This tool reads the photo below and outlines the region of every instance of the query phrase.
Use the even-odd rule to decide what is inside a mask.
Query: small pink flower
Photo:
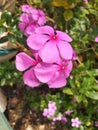
[[[54,123],[56,121],[60,121],[62,118],[60,116],[57,116],[53,117],[53,119]]]
[[[69,115],[73,113],[73,110],[68,110],[64,112],[66,113],[64,114]]]
[[[98,42],[98,35],[95,39],[95,42]]]
[[[35,31],[35,33],[31,33],[33,34],[29,36],[27,40],[27,45],[33,50],[38,51],[38,53],[41,58],[43,62],[51,63],[58,62],[59,59],[62,58],[67,60],[72,59],[73,55],[73,50],[71,46],[68,42],[71,42],[72,41],[71,37],[67,34],[61,31],[57,31],[52,28],[53,27],[47,26],[41,26],[43,27],[38,27]]]
[[[48,109],[46,107],[43,112],[43,116],[48,117],[46,118],[50,118],[50,114]]]
[[[50,118],[52,115],[53,117],[57,108],[55,102],[50,101],[48,104],[48,108],[45,108],[43,112],[43,116],[48,117],[46,118]]]
[[[78,117],[71,119],[72,125],[72,127],[79,128],[79,127],[81,124],[80,119],[79,121]]]
[[[48,108],[54,110],[52,111],[56,111],[57,107],[56,108],[56,103],[51,101],[48,103]]]
[[[68,121],[66,117],[62,117],[61,122],[63,123],[67,123]]]
[[[61,121],[62,119],[62,114],[60,113],[59,112],[57,116],[56,114],[53,118],[54,123],[56,121]]]
[[[78,100],[75,96],[73,99],[74,104],[75,103],[79,101]]]

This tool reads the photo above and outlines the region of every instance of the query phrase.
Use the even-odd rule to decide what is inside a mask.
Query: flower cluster
[[[57,108],[55,102],[50,101],[48,104],[48,108],[45,108],[43,112],[43,116],[47,117],[48,118],[49,118],[53,116],[54,116],[55,112]]]
[[[75,51],[73,49],[70,43],[72,40],[72,39],[67,33],[57,30],[56,30],[52,27],[48,25],[43,25],[45,22],[45,15],[43,12],[43,11],[32,8],[27,5],[23,5],[22,8],[23,13],[20,18],[21,22],[19,24],[20,28],[27,36],[27,46],[28,46],[31,53],[32,53],[32,57],[31,57],[27,54],[23,52],[20,52],[20,53],[16,55],[16,68],[20,71],[25,71],[23,77],[24,83],[29,86],[31,87],[35,87],[39,85],[41,84],[39,83],[44,83],[48,84],[49,88],[58,88],[63,87],[66,85],[67,81],[66,79],[70,76],[70,71],[71,73],[73,65],[72,61],[76,59]],[[33,29],[32,30],[33,25],[34,27],[36,26],[32,23],[36,21],[37,21],[37,28]],[[40,14],[39,16],[36,12],[39,12]]]
[[[31,34],[36,28],[45,24],[46,22],[45,14],[42,10],[30,7],[29,5],[23,5],[22,8],[22,13],[20,17],[19,29],[27,36]]]
[[[58,114],[57,110],[58,112],[57,108],[56,103],[52,101],[49,101],[48,106],[48,108],[44,108],[43,112],[43,116],[48,118],[49,119],[50,119],[54,122],[58,121],[62,121],[61,122],[66,124],[68,121],[67,115],[68,116],[70,116],[73,112],[73,110],[69,110],[65,111],[65,116],[61,113],[59,112]],[[76,118],[71,118],[71,126],[75,128],[78,128],[81,124],[81,122],[78,117],[74,117]]]
[[[65,117],[62,116],[64,115],[60,114],[62,113],[56,114],[57,107],[55,102],[51,101],[49,101],[48,106],[48,108],[44,108],[43,112],[43,116],[49,118],[53,120],[54,122],[58,120],[64,122],[65,124]],[[66,121],[67,123],[67,118]]]

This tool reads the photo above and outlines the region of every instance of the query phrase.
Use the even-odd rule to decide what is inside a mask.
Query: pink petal
[[[24,83],[30,87],[33,87],[31,88],[36,87],[40,85],[40,83],[36,77],[34,73],[33,69],[30,69],[24,73],[23,77]]]
[[[95,39],[95,42],[98,42],[98,35]]]
[[[35,66],[37,67],[34,67],[34,71],[37,78],[39,80],[44,83],[47,83],[52,77],[56,70],[56,65],[44,63],[40,63]]]
[[[28,14],[24,13],[20,16],[20,21],[24,22],[25,23],[29,23],[29,21]]]
[[[72,72],[72,68],[73,66],[72,61],[68,61],[65,71],[65,77],[68,78],[70,74],[71,70]]]
[[[67,60],[72,59],[73,55],[73,50],[70,44],[66,42],[62,41],[61,40],[58,44],[57,42],[57,45],[59,49],[62,59],[63,58]]]
[[[39,20],[38,19],[38,9],[32,8],[31,13],[32,16],[35,21]]]
[[[34,14],[32,14],[32,17],[35,23],[38,24],[38,19],[39,19],[38,15]]]
[[[39,18],[38,23],[40,25],[44,25],[46,22],[46,18],[42,16],[42,17]]]
[[[76,60],[77,60],[77,57],[76,52],[77,51],[73,50],[73,58],[71,59]]]
[[[72,39],[67,33],[59,31],[55,31],[57,32],[57,36],[62,40],[63,40],[67,42],[71,42],[72,40]]]
[[[39,9],[38,12],[39,17],[38,22],[39,25],[44,25],[46,23],[46,19],[45,14],[43,11]]]
[[[47,84],[49,85],[49,88],[60,88],[65,86],[67,82],[65,76],[64,77],[63,73],[58,73],[60,72],[56,73],[55,72],[55,76],[54,74],[52,81],[51,79]]]
[[[42,10],[38,9],[38,12],[39,16],[44,16],[45,18],[45,14]]]
[[[54,45],[52,42],[47,42],[39,52],[39,55],[43,61],[43,62],[50,63],[58,62],[58,61],[60,58],[58,49],[55,43]]]
[[[22,5],[21,9],[22,7],[22,12],[26,12],[29,13],[31,7],[27,4],[26,4]]]
[[[33,34],[28,37],[27,40],[27,45],[32,49],[37,51],[37,50],[41,49],[41,48],[45,43],[48,39],[48,37],[44,35],[36,34],[33,33]]]
[[[31,25],[27,26],[27,28],[25,30],[25,34],[28,35],[32,35],[33,32],[34,34],[35,29],[39,26],[35,25],[37,26]]]
[[[26,24],[22,22],[20,22],[19,25],[18,25],[20,30],[23,31],[25,30]]]
[[[54,34],[54,29],[52,27],[48,26],[42,26],[38,28],[37,28],[35,32],[39,34],[48,34],[49,35]]]
[[[25,53],[24,52],[20,52],[22,53],[19,53],[16,55],[16,59],[15,64],[16,62],[16,67],[19,71],[23,71],[30,67],[30,66],[34,65],[35,61],[29,56]]]

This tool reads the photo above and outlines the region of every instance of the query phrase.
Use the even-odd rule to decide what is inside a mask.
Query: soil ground
[[[58,122],[55,124],[51,122],[42,116],[42,113],[39,112],[37,113],[31,110],[28,104],[26,104],[25,97],[24,99],[26,92],[29,92],[31,88],[30,89],[25,87],[26,86],[22,87],[19,85],[12,87],[5,86],[7,87],[3,87],[3,89],[7,98],[7,108],[5,112],[5,114],[11,125],[13,129],[14,130],[63,130],[62,128],[62,124],[59,123],[61,122]]]

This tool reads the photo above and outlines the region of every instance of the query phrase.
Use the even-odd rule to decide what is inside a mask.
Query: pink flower
[[[78,117],[71,119],[72,125],[72,127],[79,128],[79,127],[81,124],[81,123],[78,118]]]
[[[62,117],[61,120],[62,123],[67,123],[68,121],[66,117]]]
[[[48,117],[46,118],[50,118],[52,115],[53,117],[57,108],[55,102],[50,101],[48,104],[48,108],[45,108],[43,112],[43,116]]]
[[[28,5],[23,5],[22,8],[23,13],[22,14],[20,17],[19,27],[22,32],[27,36],[33,33],[37,27],[38,27],[45,24],[46,22],[45,14],[42,10],[33,8]]]
[[[73,113],[73,110],[68,110],[64,112],[66,113],[64,114],[69,115]]]
[[[95,39],[95,42],[98,42],[98,35]]]
[[[38,53],[41,58],[43,62],[51,63],[58,62],[59,59],[62,58],[67,60],[72,59],[73,55],[73,50],[71,46],[68,42],[71,42],[72,41],[71,37],[67,34],[61,31],[55,31],[52,27],[48,26],[41,26],[43,27],[38,27],[35,31],[35,33],[33,33],[28,37],[27,41],[27,45],[32,49],[36,51],[38,51]]]
[[[46,16],[44,12],[40,9],[33,8],[28,5],[29,4],[26,4],[22,5],[21,9],[22,7],[22,12],[24,13],[31,14],[34,20],[37,21],[38,25],[43,25],[47,22],[46,21],[45,15]]]
[[[66,79],[67,78],[68,78],[72,69],[72,61],[61,61],[57,64],[50,64],[49,66],[45,67],[43,67],[43,64],[37,64],[37,65],[34,69],[36,77],[38,78],[40,82],[47,83],[50,88],[60,88],[65,86],[67,82]],[[50,67],[51,65],[51,68]],[[51,70],[51,73],[50,71]]]

